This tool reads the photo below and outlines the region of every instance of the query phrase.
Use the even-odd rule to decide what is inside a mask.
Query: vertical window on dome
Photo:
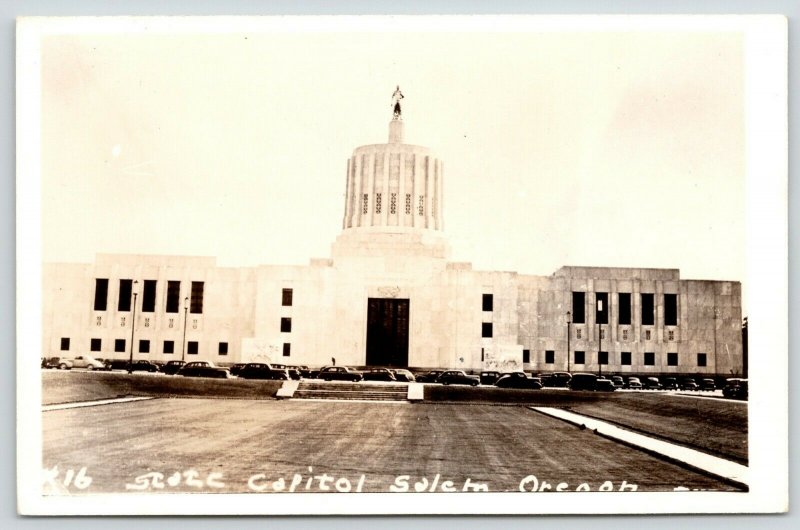
[[[392,214],[396,214],[397,197],[397,193],[391,193],[390,204],[390,213]]]
[[[362,213],[367,215],[368,211],[368,194],[363,194],[362,205]]]
[[[380,215],[382,208],[382,194],[377,192],[376,197],[376,213]]]
[[[423,216],[424,212],[424,197],[425,196],[421,195],[418,198],[418,214],[419,216]]]
[[[411,194],[406,194],[405,201],[405,213],[407,214],[411,214]]]

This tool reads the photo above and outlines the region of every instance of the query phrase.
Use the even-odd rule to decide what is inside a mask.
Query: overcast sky
[[[744,280],[744,195],[745,161],[742,39],[739,34],[718,32],[358,33],[249,33],[222,34],[106,34],[48,37],[42,43],[42,162],[43,260],[91,262],[97,252],[217,256],[219,265],[306,264],[311,257],[326,257],[342,226],[347,158],[358,145],[386,142],[393,88],[399,84],[404,94],[405,141],[430,147],[445,164],[444,218],[455,261],[471,261],[475,268],[547,275],[564,265],[680,268],[682,278]]]

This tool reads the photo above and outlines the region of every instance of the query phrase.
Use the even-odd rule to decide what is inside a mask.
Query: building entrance
[[[379,298],[368,298],[367,336],[366,347],[366,364],[372,366],[408,367],[408,361],[409,303],[409,299]]]

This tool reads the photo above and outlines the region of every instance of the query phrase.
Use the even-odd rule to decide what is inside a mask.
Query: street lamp
[[[599,377],[602,377],[602,361],[601,357],[602,347],[602,324],[599,318],[598,319],[598,361]],[[603,309],[603,304],[602,300],[597,300],[597,312],[598,318]]]
[[[567,369],[568,367],[567,373],[571,372],[570,365],[570,358],[571,354],[570,349],[570,335],[571,315],[571,311],[566,311],[567,329],[567,358],[568,364]]]
[[[186,329],[188,313],[189,303],[189,297],[187,296],[184,300],[184,306],[185,314],[183,330],[182,352],[182,356],[181,360],[183,361],[185,360],[186,338]]]
[[[133,370],[133,350],[134,346],[135,326],[136,304],[138,293],[138,280],[133,281],[133,287],[132,291],[133,297],[133,311],[131,323],[131,340],[130,355],[128,369],[128,373],[131,374]]]

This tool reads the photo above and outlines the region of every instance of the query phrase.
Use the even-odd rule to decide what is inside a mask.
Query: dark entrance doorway
[[[409,299],[381,298],[368,298],[367,336],[366,347],[366,365],[373,365],[399,367],[408,367]]]

